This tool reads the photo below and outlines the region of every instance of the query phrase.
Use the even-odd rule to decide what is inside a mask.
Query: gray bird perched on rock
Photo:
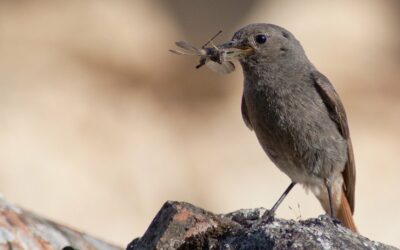
[[[292,182],[278,201],[264,218],[269,218],[296,183],[302,184],[306,188],[311,190],[318,199],[326,212],[342,221],[349,228],[355,232],[357,231],[352,215],[354,210],[355,174],[354,158],[347,120],[343,105],[337,93],[329,80],[314,67],[307,57],[299,41],[288,31],[276,25],[259,23],[249,25],[236,32],[231,41],[219,46],[226,54],[226,60],[239,59],[244,75],[244,87],[241,108],[244,121],[248,128],[254,131],[263,149],[276,166],[291,178]]]

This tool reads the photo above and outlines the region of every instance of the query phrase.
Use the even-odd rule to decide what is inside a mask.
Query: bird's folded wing
[[[355,184],[355,178],[356,174],[354,158],[351,140],[350,137],[346,114],[342,103],[339,97],[334,88],[328,79],[324,75],[317,71],[313,71],[311,74],[317,90],[328,110],[331,118],[337,125],[338,128],[343,137],[347,140],[348,146],[347,148],[348,158],[345,168],[342,174],[344,181],[344,188],[345,194],[351,208],[352,213],[354,212],[354,208]]]
[[[249,118],[248,113],[247,107],[244,95],[242,95],[241,108],[242,115],[244,122],[249,129],[252,130],[253,130],[253,127],[251,123]]]

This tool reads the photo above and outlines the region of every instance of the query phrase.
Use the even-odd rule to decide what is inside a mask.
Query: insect
[[[175,43],[179,48],[183,49],[183,51],[170,49],[169,51],[176,54],[181,55],[200,56],[200,61],[196,68],[197,69],[205,65],[206,65],[212,70],[219,73],[226,74],[230,73],[235,70],[234,64],[230,61],[225,60],[226,51],[214,45],[213,40],[223,31],[220,31],[215,35],[206,43],[200,48],[194,46],[188,42],[184,41],[179,41]],[[205,47],[209,44],[211,44],[211,47]]]

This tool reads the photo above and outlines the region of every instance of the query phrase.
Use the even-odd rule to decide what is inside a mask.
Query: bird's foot
[[[275,212],[271,210],[267,210],[262,216],[261,218],[262,222],[267,223],[269,223],[273,221],[274,220]]]
[[[328,217],[329,216],[333,223],[337,225],[338,224],[342,224],[342,223],[337,217],[330,215],[332,214],[327,213]]]

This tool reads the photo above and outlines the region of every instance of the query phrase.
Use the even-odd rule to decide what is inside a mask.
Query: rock
[[[161,250],[174,249],[222,249],[226,250],[269,249],[397,249],[395,248],[369,239],[353,232],[341,225],[339,221],[333,220],[328,216],[322,215],[317,218],[301,221],[287,220],[274,218],[268,222],[261,221],[260,217],[266,210],[262,208],[254,209],[243,209],[227,214],[217,215],[184,202],[167,201],[156,216],[143,236],[132,241],[128,246],[127,250],[136,250],[157,249]]]
[[[92,236],[55,222],[33,213],[11,203],[6,200],[0,194],[0,249],[31,250],[72,250],[76,249],[83,250],[120,250],[120,247],[110,244]]]

